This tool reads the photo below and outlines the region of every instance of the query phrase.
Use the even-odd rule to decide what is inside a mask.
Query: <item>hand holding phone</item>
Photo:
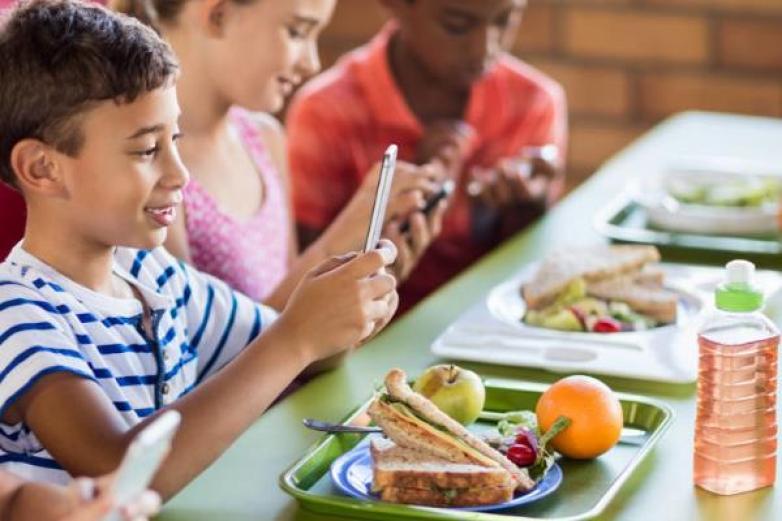
[[[438,191],[434,195],[427,199],[424,206],[420,211],[428,217],[441,201],[448,198],[453,193],[455,186],[455,184],[453,180],[448,179],[443,183]],[[400,227],[400,232],[404,234],[410,232],[410,225],[409,220],[403,223]]]
[[[393,181],[393,177],[396,166],[397,153],[398,149],[396,145],[392,144],[386,150],[382,160],[380,174],[376,191],[365,243],[364,252],[368,252],[375,249],[380,239],[390,192]]]
[[[172,440],[182,419],[177,411],[170,410],[163,413],[138,433],[131,443],[115,475],[111,491],[116,505],[121,508],[137,497],[147,489],[159,467],[169,452]],[[113,511],[103,521],[121,521],[120,511]]]

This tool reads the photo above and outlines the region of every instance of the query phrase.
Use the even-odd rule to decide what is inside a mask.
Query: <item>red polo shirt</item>
[[[380,159],[389,143],[399,144],[399,159],[413,161],[424,129],[408,106],[393,77],[387,58],[388,41],[395,28],[390,23],[368,44],[347,54],[333,67],[303,87],[293,101],[287,118],[289,154],[296,218],[299,223],[313,229],[324,229],[347,203],[372,165]],[[464,188],[467,180],[466,172],[474,165],[492,167],[502,158],[517,155],[524,145],[558,144],[564,154],[567,130],[565,95],[560,86],[542,73],[509,55],[504,55],[496,66],[473,86],[464,119],[476,132],[476,138],[469,148],[464,170],[444,221],[443,231],[426,253],[410,278],[400,289],[403,309],[409,307],[499,243],[501,237],[482,228]]]

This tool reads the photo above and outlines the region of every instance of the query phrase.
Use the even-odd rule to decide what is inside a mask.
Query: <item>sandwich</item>
[[[510,473],[498,466],[485,466],[468,463],[455,463],[423,451],[402,447],[385,438],[376,438],[371,440],[370,447],[373,463],[373,489],[383,501],[432,506],[471,506],[492,504],[510,501],[513,497],[515,486]]]
[[[514,491],[528,491],[536,485],[524,469],[518,467],[504,456],[439,409],[436,405],[422,395],[413,391],[407,383],[405,373],[399,369],[393,369],[385,376],[386,392],[373,401],[368,412],[375,423],[380,426],[389,440],[373,440],[371,448],[373,459],[373,489],[384,501],[436,506],[462,506],[491,504],[512,499]]]
[[[524,321],[532,325],[564,330],[609,332],[645,329],[677,321],[678,295],[665,288],[663,273],[654,266],[661,259],[658,250],[651,246],[601,246],[553,253],[543,261],[532,278],[522,286],[521,293],[527,307]]]

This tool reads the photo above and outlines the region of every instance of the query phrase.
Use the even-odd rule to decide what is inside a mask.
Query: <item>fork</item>
[[[383,431],[380,427],[370,426],[364,426],[348,425],[329,422],[308,418],[305,418],[302,423],[308,428],[313,430],[325,432],[354,433],[379,433]]]

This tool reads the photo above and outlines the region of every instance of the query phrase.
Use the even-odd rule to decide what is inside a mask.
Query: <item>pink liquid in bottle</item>
[[[753,266],[745,261],[732,261],[746,264],[734,269],[734,274],[730,273],[732,262],[728,266],[728,283],[718,290],[717,309],[699,331],[699,369],[695,437],[694,481],[697,486],[715,493],[725,495],[746,492],[774,484],[776,472],[777,429],[776,414],[777,351],[780,338],[779,332],[772,322],[759,312],[763,297],[749,285]]]

